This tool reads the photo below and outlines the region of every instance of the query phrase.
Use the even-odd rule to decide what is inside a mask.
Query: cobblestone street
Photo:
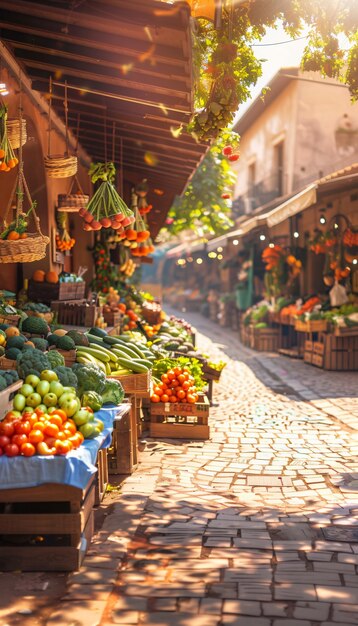
[[[121,494],[115,496],[80,572],[71,575],[66,595],[44,623],[59,626],[131,625],[188,626],[325,626],[358,624],[358,464],[358,394],[356,373],[326,373],[300,362],[273,355],[255,353],[241,346],[233,331],[226,331],[194,314],[186,314],[187,319],[197,325],[199,347],[217,357],[231,359],[215,392],[211,418],[211,441],[203,442],[142,440],[139,469],[122,484]]]

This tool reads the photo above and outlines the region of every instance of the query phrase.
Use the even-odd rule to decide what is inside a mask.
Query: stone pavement
[[[224,330],[198,316],[185,315],[200,328],[199,346],[216,357],[230,356],[229,363],[215,392],[216,405],[211,410],[211,440],[206,442],[142,440],[139,470],[123,483],[120,494],[110,501],[102,527],[95,537],[81,571],[70,576],[66,593],[44,621],[25,621],[21,623],[63,626],[110,626],[114,624],[146,626],[307,626],[358,625],[358,394],[356,374],[325,373],[302,363],[273,355],[261,355],[241,347],[232,331]]]

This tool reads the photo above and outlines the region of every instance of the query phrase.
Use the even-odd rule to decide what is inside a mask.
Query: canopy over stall
[[[149,199],[154,208],[149,217],[152,233],[156,235],[175,196],[181,193],[207,149],[206,145],[197,143],[184,129],[193,111],[192,58],[190,7],[184,1],[174,5],[153,0],[109,0],[78,2],[67,0],[36,0],[14,0],[10,3],[0,0],[0,39],[9,47],[32,81],[33,89],[48,94],[50,76],[53,81],[53,106],[60,117],[64,115],[63,104],[64,86],[67,81],[68,91],[70,128],[78,135],[80,143],[95,161],[111,160],[113,140],[115,135],[115,161],[123,166],[123,177],[130,185],[147,178],[150,189],[158,192]]]

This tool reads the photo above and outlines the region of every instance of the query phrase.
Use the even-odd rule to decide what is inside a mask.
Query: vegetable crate
[[[86,300],[77,301],[68,301],[51,301],[51,307],[56,314],[57,312],[57,320],[59,324],[84,327],[90,327],[94,326],[101,309],[97,306],[93,304],[89,304]]]
[[[0,324],[9,324],[7,325],[18,327],[21,319],[21,315],[12,315],[8,314],[0,313]]]
[[[107,488],[108,482],[108,468],[107,449],[101,449],[98,451],[96,464],[97,470],[97,478],[95,488],[95,505],[98,506],[103,499]]]
[[[119,328],[121,324],[123,318],[123,314],[119,311],[110,311],[108,312],[104,310],[103,313],[103,317],[105,322],[108,326],[113,327]]]
[[[70,367],[76,362],[76,350],[63,350],[59,349],[54,346],[53,349],[51,346],[50,350],[55,350],[60,353],[63,357],[65,361],[65,366]]]
[[[121,375],[117,377],[111,377],[116,379],[122,384],[124,391],[126,395],[132,395],[145,396],[150,394],[151,371],[149,370],[144,373],[131,374],[125,375]]]
[[[339,371],[358,371],[358,335],[347,337],[339,337],[330,334],[326,335],[322,335],[320,341],[315,342],[305,341],[305,349],[304,358],[305,362],[310,363],[315,366],[326,370]]]
[[[85,490],[62,484],[46,484],[30,488],[0,490],[0,571],[71,571],[79,569],[94,530],[93,507],[95,500],[95,479],[91,479]]]
[[[63,301],[70,300],[82,300],[85,296],[86,286],[85,282],[78,282],[68,283],[60,282],[55,284],[51,283],[34,281],[30,278],[29,282],[28,291],[29,299],[35,302],[41,302],[49,305],[53,301],[59,300]]]
[[[15,360],[9,359],[4,356],[1,356],[0,359],[0,370],[16,370],[17,361]]]
[[[280,332],[278,328],[252,328],[251,341],[251,347],[257,351],[270,352],[277,352],[279,348],[280,336]]]
[[[122,413],[115,418],[113,426],[112,444],[108,450],[108,468],[110,474],[118,474],[127,475],[132,474],[136,467],[136,430],[133,426],[133,420],[135,417],[130,404],[121,406]]]
[[[21,379],[0,392],[0,420],[2,420],[8,411],[12,410],[13,399],[19,388],[22,386],[23,382]]]
[[[323,332],[327,331],[327,320],[324,319],[320,320],[311,320],[303,321],[296,319],[295,322],[295,330],[299,332],[313,333],[314,332]]]
[[[207,397],[203,395],[200,400],[196,404],[176,403],[152,403],[150,409],[150,436],[155,437],[177,439],[206,440],[210,438],[210,429],[208,423],[210,403]]]

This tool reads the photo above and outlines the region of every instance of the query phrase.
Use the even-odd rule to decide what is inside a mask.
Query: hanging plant
[[[116,275],[113,269],[111,262],[109,249],[107,244],[103,242],[98,242],[95,246],[93,253],[95,273],[95,277],[93,280],[91,285],[92,289],[98,292],[109,293],[110,287],[114,285],[116,281]]]
[[[10,140],[8,136],[7,121],[7,108],[3,103],[0,107],[0,171],[7,172],[14,168],[19,162],[13,150]]]
[[[114,186],[113,181],[115,177],[115,168],[113,163],[97,163],[90,166],[89,172],[92,182],[102,181],[100,185],[89,202],[86,208],[80,209],[79,213],[84,222],[83,228],[87,231],[98,231],[104,228],[110,228],[121,231],[125,227],[133,223],[135,219],[133,212],[128,207],[119,195]]]

